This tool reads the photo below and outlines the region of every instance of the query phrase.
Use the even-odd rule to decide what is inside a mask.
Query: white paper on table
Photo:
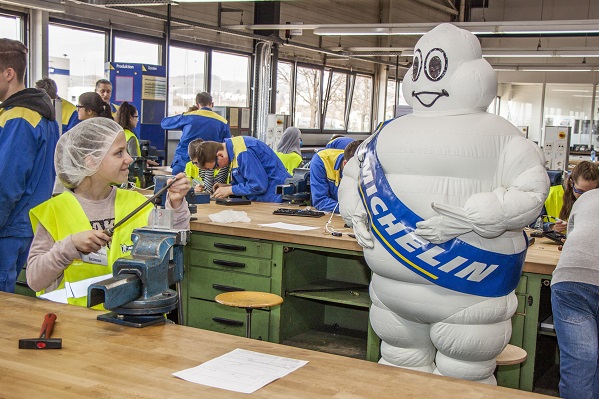
[[[196,367],[173,373],[176,377],[192,382],[223,389],[244,393],[251,393],[273,381],[286,375],[305,365],[308,361],[299,360],[271,355],[240,349],[236,349],[228,353],[208,361]]]
[[[317,229],[320,227],[313,227],[293,224],[280,222],[264,224],[259,224],[260,226],[276,228],[288,230],[300,231],[304,231]]]

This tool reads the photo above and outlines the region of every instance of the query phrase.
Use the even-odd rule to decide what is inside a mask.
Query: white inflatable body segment
[[[404,81],[404,95],[415,112],[388,123],[377,136],[376,154],[394,194],[423,220],[414,232],[420,240],[441,243],[456,237],[472,246],[507,255],[521,253],[527,244],[522,237],[522,228],[532,222],[540,213],[549,185],[542,154],[536,145],[523,137],[519,130],[505,119],[484,111],[496,94],[496,78],[491,66],[481,58],[480,46],[475,36],[450,24],[442,24],[423,36],[416,46],[414,63]],[[487,383],[494,383],[495,358],[509,342],[511,334],[511,318],[518,306],[514,292],[498,297],[485,297],[458,292],[436,285],[399,263],[368,230],[366,212],[358,193],[358,178],[362,161],[355,156],[346,166],[339,190],[340,212],[345,221],[352,224],[373,274],[370,290],[372,302],[370,317],[372,327],[383,342],[381,347],[382,363]]]

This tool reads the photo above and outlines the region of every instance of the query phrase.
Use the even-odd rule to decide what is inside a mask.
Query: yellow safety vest
[[[318,156],[320,157],[323,162],[326,171],[327,179],[335,183],[336,186],[338,186],[340,182],[341,178],[341,174],[340,170],[335,169],[335,165],[340,154],[343,154],[344,150],[336,149],[325,149],[318,152]]]
[[[128,129],[124,129],[124,131],[126,138],[126,140],[127,144],[132,137],[135,141],[135,143],[137,148],[137,152],[138,156],[141,156],[141,150],[140,146],[139,141],[136,136],[132,131]],[[139,188],[140,186],[141,188],[141,183],[139,177],[135,176],[135,186]]]
[[[548,196],[545,202],[545,207],[547,215],[552,216],[558,219],[563,205],[564,188],[560,183],[560,185],[552,186],[550,188]],[[547,222],[553,222],[556,220],[544,220]]]
[[[48,294],[43,290],[35,294],[50,300],[80,306],[87,307],[87,293],[89,285],[112,277],[112,265],[116,260],[129,254],[133,243],[131,239],[132,231],[136,228],[147,226],[152,204],[149,205],[115,230],[110,247],[107,252],[108,266],[88,263],[76,258],[64,271],[63,279],[57,288]],[[29,216],[35,233],[37,226],[40,222],[55,241],[63,240],[68,236],[82,231],[91,230],[90,222],[80,204],[71,191],[65,191],[59,195],[44,202],[31,210]],[[115,211],[115,224],[144,202],[146,198],[138,192],[117,189],[114,207]],[[104,309],[102,305],[97,305],[95,309]]]
[[[301,155],[300,155],[295,152],[293,152],[286,154],[279,152],[275,152],[278,157],[281,161],[289,173],[293,176],[293,170],[301,165],[302,159]]]

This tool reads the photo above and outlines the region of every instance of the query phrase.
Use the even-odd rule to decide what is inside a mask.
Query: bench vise
[[[184,272],[183,248],[189,241],[191,231],[154,228],[140,228],[134,230],[132,234],[133,247],[129,256],[116,260],[113,265],[113,277],[91,285],[88,289],[88,308],[103,303],[104,308],[112,312],[98,316],[98,320],[106,321],[136,327],[142,327],[153,324],[161,323],[166,320],[165,314],[177,308],[179,303],[178,293],[168,287],[182,281]]]
[[[276,194],[280,194],[283,200],[293,204],[304,205],[309,203],[311,197],[310,192],[310,171],[306,168],[297,168],[293,170],[293,176],[285,180],[284,184],[276,186]]]

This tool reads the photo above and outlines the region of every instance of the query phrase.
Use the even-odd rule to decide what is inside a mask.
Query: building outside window
[[[49,24],[48,42],[49,46],[49,77],[55,80],[57,84],[59,96],[75,104],[80,94],[90,91],[94,91],[96,81],[104,76],[105,34],[102,32],[68,27],[60,25]]]
[[[250,61],[248,56],[225,53],[215,51],[212,54],[211,92],[214,102],[216,106],[248,107],[249,103],[248,89],[249,87],[249,75]]]
[[[168,116],[176,115],[187,111],[195,102],[196,93],[206,91],[206,78],[205,74],[206,66],[206,52],[171,46],[170,50],[169,75],[169,93]]]

